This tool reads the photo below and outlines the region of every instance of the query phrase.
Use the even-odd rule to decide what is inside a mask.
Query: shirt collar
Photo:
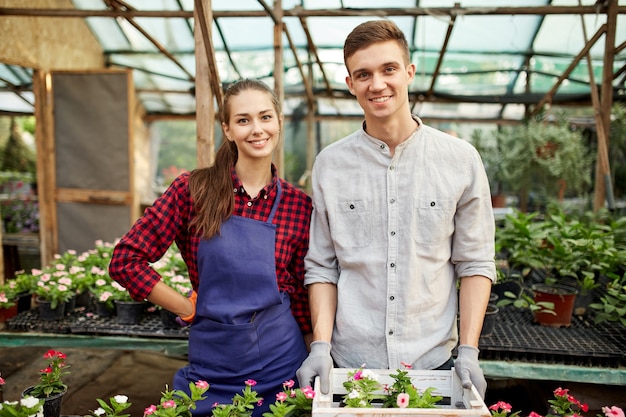
[[[276,189],[276,184],[278,180],[277,170],[273,162],[271,165],[272,179],[259,193],[260,198],[264,197],[265,195],[269,195],[272,191]],[[245,190],[242,183],[237,174],[234,165],[231,169],[231,176],[233,184],[233,192],[241,195],[246,194]]]

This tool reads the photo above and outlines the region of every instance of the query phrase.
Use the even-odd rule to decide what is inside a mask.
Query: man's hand
[[[177,317],[177,322],[182,326],[186,326],[192,323],[196,313],[197,293],[197,292],[192,290],[189,294],[187,299],[190,301],[192,308],[192,312],[189,316],[181,317],[182,316]]]
[[[297,371],[297,376],[300,386],[304,387],[313,385],[313,381],[316,375],[320,377],[320,392],[325,395],[328,394],[330,387],[330,372],[333,367],[333,361],[330,353],[331,347],[330,343],[322,341],[311,342],[309,355]]]
[[[460,345],[458,348],[458,354],[454,364],[455,370],[461,381],[462,386],[465,388],[470,388],[472,383],[484,400],[487,384],[483,372],[479,365],[478,358],[479,351],[478,348],[468,345]]]

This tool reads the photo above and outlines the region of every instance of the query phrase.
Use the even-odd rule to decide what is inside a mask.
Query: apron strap
[[[280,202],[282,194],[282,188],[280,178],[277,178],[277,195],[271,211],[267,221],[268,223],[272,223],[274,217]]]

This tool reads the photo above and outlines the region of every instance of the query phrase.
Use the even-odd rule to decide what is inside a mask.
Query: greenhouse
[[[455,377],[434,388],[446,404],[462,415],[502,417],[508,413],[621,417],[605,405],[626,408],[626,74],[626,0],[79,0],[0,0],[0,239],[0,401],[17,399],[45,359],[70,364],[62,415],[87,415],[116,395],[125,413],[161,415],[157,402],[173,395],[166,386],[193,353],[189,327],[180,327],[181,315],[153,302],[141,302],[138,321],[123,321],[117,307],[144,295],[140,290],[121,287],[124,265],[115,265],[115,246],[183,177],[213,165],[233,131],[225,117],[224,94],[241,79],[259,80],[272,89],[284,118],[270,159],[278,177],[312,201],[312,231],[321,202],[315,197],[315,164],[324,150],[356,131],[370,132],[370,120],[346,67],[343,44],[356,26],[368,21],[392,21],[408,42],[408,61],[415,71],[407,87],[409,112],[426,126],[475,149],[485,173],[486,204],[494,231],[495,277],[478,344],[481,370],[487,381],[486,397],[459,385]],[[400,260],[417,247],[420,262],[446,255],[422,255],[420,251],[437,247],[437,222],[453,202],[434,200],[423,191],[455,169],[429,171],[435,162],[418,159],[406,165],[427,170],[432,178],[402,182],[387,174],[386,202],[353,198],[375,171],[342,178],[345,219],[328,211],[328,235],[338,226],[351,238],[333,240],[337,274],[347,273],[365,246],[373,264],[381,247],[389,245],[382,262],[388,279],[386,311],[395,311],[394,302],[424,293],[396,290],[395,271],[424,268]],[[184,236],[160,229],[141,245],[167,241],[168,251],[148,264],[178,296],[199,291]],[[537,299],[540,284],[574,286],[575,298],[566,321],[554,318],[556,299]],[[64,304],[64,311],[43,312],[48,275],[71,282],[72,298],[57,294],[53,306]],[[420,320],[400,314],[382,322],[384,343],[394,345],[401,320]],[[314,405],[302,414],[325,417],[328,410],[304,388],[297,393]],[[394,207],[418,211],[418,220],[395,225]],[[555,410],[553,402],[571,393],[570,411]],[[368,332],[377,327],[374,310],[354,304],[355,311],[374,318]],[[245,195],[259,191],[242,178],[240,192]],[[445,225],[450,231],[467,221],[458,216]],[[396,236],[409,236],[407,247],[389,243]],[[415,368],[408,374],[430,381],[433,376]],[[382,221],[389,222],[387,237],[375,234]],[[346,386],[337,378],[332,383],[336,398]],[[386,384],[401,383],[386,371],[380,374]],[[467,330],[460,318],[455,330],[464,340]],[[481,173],[464,192],[482,187]],[[481,407],[510,402],[514,410]],[[196,385],[195,394],[211,395],[211,388]],[[245,299],[249,283],[232,290]],[[402,407],[396,395],[379,401]],[[241,243],[242,257],[258,248]],[[461,271],[466,260],[456,253],[454,262]],[[369,301],[382,286],[362,292]],[[333,346],[335,366],[344,355]],[[436,285],[423,286],[437,300]],[[471,199],[453,206],[460,214]],[[356,162],[337,163],[338,173]],[[285,405],[278,396],[265,405]],[[442,210],[423,219],[419,217],[434,208]],[[464,242],[445,249],[461,252]],[[452,350],[457,361],[462,343]],[[240,386],[250,395],[255,385]],[[414,382],[421,392],[429,383]],[[311,243],[311,256],[321,256]],[[402,190],[408,183],[418,191]],[[437,154],[442,162],[453,157]]]

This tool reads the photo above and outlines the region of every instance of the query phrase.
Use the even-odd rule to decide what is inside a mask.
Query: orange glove
[[[188,296],[188,300],[191,302],[192,306],[192,313],[189,315],[185,317],[179,317],[183,322],[190,325],[195,317],[196,312],[197,296],[197,292],[192,290]]]

